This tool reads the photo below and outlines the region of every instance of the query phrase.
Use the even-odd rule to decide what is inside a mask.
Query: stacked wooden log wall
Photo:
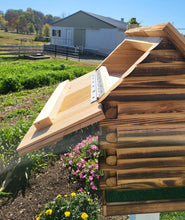
[[[120,86],[111,92],[107,98],[102,102],[106,118],[98,124],[102,129],[102,136],[100,139],[100,147],[104,152],[105,158],[101,162],[100,168],[105,171],[105,177],[101,180],[100,187],[103,191],[112,189],[121,190],[149,189],[156,188],[185,186],[185,58],[173,44],[173,43],[165,37],[161,42],[149,55],[142,63],[138,64],[134,71],[124,79]]]

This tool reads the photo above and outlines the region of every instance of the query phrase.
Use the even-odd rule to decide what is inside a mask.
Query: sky
[[[0,0],[0,9],[5,13],[9,9],[22,9],[24,12],[27,8],[31,8],[35,10],[40,11],[45,14],[50,14],[54,16],[58,16],[62,18],[70,15],[80,10],[82,10],[104,16],[113,18],[119,20],[124,17],[124,21],[128,21],[130,18],[135,17],[139,23],[140,21],[142,26],[146,26],[166,22],[170,22],[178,29],[183,27],[184,30],[178,30],[185,35],[185,5],[185,0],[52,0],[14,0]]]

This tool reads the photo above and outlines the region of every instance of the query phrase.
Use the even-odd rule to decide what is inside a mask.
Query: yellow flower
[[[57,198],[60,198],[61,197],[60,193],[58,196],[57,194]]]
[[[36,218],[36,220],[40,220],[40,216]]]
[[[82,220],[83,219],[89,218],[88,217],[87,213],[83,212],[81,216]]]
[[[45,213],[49,215],[52,215],[52,209],[48,209],[48,211],[47,209]]]
[[[67,211],[63,214],[65,214],[65,217],[69,217],[71,213],[68,211]]]
[[[88,199],[88,203],[89,202],[92,200]]]
[[[66,195],[68,194],[64,195],[65,199],[68,195]]]
[[[72,197],[76,195],[76,193],[74,192],[72,193],[71,194]]]

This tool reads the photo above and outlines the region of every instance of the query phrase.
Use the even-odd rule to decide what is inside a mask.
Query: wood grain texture
[[[96,102],[91,103],[90,98],[90,90],[91,76],[93,72],[91,72],[77,79],[70,82],[69,87],[67,91],[66,97],[62,103],[61,107],[53,123],[50,127],[45,128],[40,131],[37,131],[34,126],[31,127],[19,146],[17,150],[22,154],[25,154],[34,150],[39,149],[52,143],[54,143],[62,139],[64,135],[66,135],[89,125],[101,120],[105,117],[102,110],[101,105]],[[84,82],[81,85],[80,82]]]
[[[183,126],[185,122],[184,114],[182,113],[173,113],[175,114],[167,113],[159,113],[155,114],[142,114],[138,115],[136,114],[130,115],[126,115],[122,114],[118,116],[118,119],[111,119],[103,120],[99,123],[100,127],[107,127],[109,126],[113,128],[129,126],[150,125],[160,125],[173,124],[175,123]],[[173,118],[172,116],[173,114]]]
[[[185,171],[184,167],[170,167],[170,170],[168,167],[162,168],[151,168],[145,167],[147,168],[139,168],[131,169],[119,170],[117,171],[118,177],[118,183],[120,184],[125,181],[127,180],[131,180],[136,179],[136,180],[141,179],[145,179],[158,178],[156,179],[163,178],[168,178],[181,177],[185,178]]]
[[[126,115],[143,114],[147,114],[166,113],[185,113],[185,101],[183,100],[178,100],[180,101],[174,100],[166,100],[162,101],[147,101],[141,102],[143,101],[129,102],[123,102],[117,103],[118,107],[118,114],[121,115]]]
[[[64,100],[64,98],[67,92],[69,83],[69,80],[67,80],[59,84],[49,99],[40,113],[34,122],[34,126],[38,129],[36,130],[40,130],[49,126],[52,125],[60,108]]]
[[[135,179],[125,180],[118,180],[117,190],[121,189],[126,191],[129,190],[139,190],[156,189],[164,188],[177,187],[183,187],[185,184],[185,178],[183,177],[171,177],[169,178],[163,177],[161,178],[155,178],[141,179],[133,180]],[[104,188],[107,189],[109,188],[104,185]],[[113,187],[116,188],[116,187],[117,186]]]
[[[125,169],[146,168],[144,167],[150,168],[154,168],[152,167],[159,168],[168,167],[169,169],[172,167],[185,167],[185,157],[181,156],[177,157],[168,157],[150,158],[146,158],[128,159],[118,159],[117,162],[117,168],[118,170]]]
[[[154,147],[150,147],[130,148],[118,148],[116,149],[117,153],[117,158],[120,159],[127,159],[146,158],[150,158],[148,159],[155,158],[163,158],[180,157],[184,157],[185,155],[185,146],[158,146],[160,147],[155,146]]]
[[[103,206],[104,213],[106,216],[117,215],[137,214],[146,213],[153,213],[157,212],[158,213],[166,211],[166,212],[179,211],[184,211],[185,204],[185,200],[183,199],[177,199],[175,200],[154,200],[146,201],[132,202],[112,203],[107,203],[107,204]]]
[[[98,67],[98,68],[101,66],[106,66],[110,74],[117,73],[122,73],[122,74],[128,70],[146,51],[150,49],[153,45],[152,43],[141,42],[125,40],[105,59]]]
[[[185,54],[185,37],[177,31],[173,25],[168,22],[169,23],[163,23],[146,27],[141,27],[128,30],[124,33],[128,36],[149,36],[147,37],[154,36],[152,37],[156,36],[163,37],[167,38],[172,41],[175,45],[181,52],[184,56]]]

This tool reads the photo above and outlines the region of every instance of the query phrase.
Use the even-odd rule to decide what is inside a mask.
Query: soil
[[[68,194],[75,191],[80,187],[78,182],[71,182],[69,179],[69,174],[67,169],[62,166],[60,161],[56,161],[48,168],[40,173],[36,175],[32,175],[30,179],[30,187],[26,189],[26,193],[24,197],[20,192],[14,200],[0,199],[0,220],[18,220],[22,219],[27,220],[35,219],[38,215],[46,203],[51,201],[59,194],[63,195]],[[99,220],[128,220],[130,216],[113,216],[105,217],[101,216]],[[101,208],[101,197],[100,195],[99,203]]]

